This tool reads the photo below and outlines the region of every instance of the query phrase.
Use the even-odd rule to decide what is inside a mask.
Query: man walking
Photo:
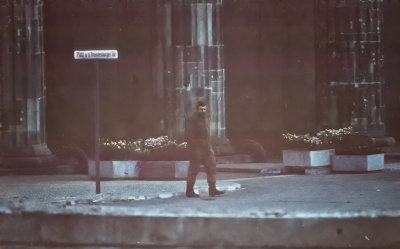
[[[190,119],[187,127],[188,143],[188,147],[190,155],[190,165],[188,171],[186,191],[186,197],[199,197],[199,195],[194,192],[194,186],[201,164],[203,164],[207,175],[207,180],[209,188],[209,195],[211,197],[224,194],[224,191],[216,190],[216,165],[214,152],[211,146],[208,126],[208,122],[206,117],[207,107],[203,101],[199,101],[196,108],[196,112]]]

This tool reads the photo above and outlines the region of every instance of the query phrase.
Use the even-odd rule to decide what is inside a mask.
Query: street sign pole
[[[95,85],[95,94],[94,98],[95,106],[94,105],[95,111],[94,119],[95,121],[95,157],[96,163],[95,161],[96,177],[96,194],[98,194],[101,192],[100,185],[100,96],[99,71],[99,62],[97,59],[95,62],[95,72],[96,76]]]
[[[95,136],[94,134],[95,156],[96,183],[96,194],[101,193],[100,178],[100,88],[99,65],[99,59],[118,59],[118,50],[84,50],[82,51],[74,51],[74,59],[95,59],[95,72],[94,107],[94,128]]]

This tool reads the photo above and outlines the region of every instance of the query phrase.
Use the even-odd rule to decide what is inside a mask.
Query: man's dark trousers
[[[198,172],[200,171],[200,166],[203,165],[207,176],[207,180],[209,189],[214,190],[216,189],[216,163],[214,153],[207,142],[206,144],[196,145],[190,146],[190,165],[188,171],[187,184],[189,189],[192,190],[194,186]]]

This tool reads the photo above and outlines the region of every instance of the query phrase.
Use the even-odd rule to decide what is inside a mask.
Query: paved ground
[[[145,200],[157,198],[164,199],[184,194],[186,183],[184,180],[169,181],[144,181],[132,179],[122,180],[101,180],[101,194],[95,194],[95,180],[85,175],[36,175],[34,176],[0,176],[0,200],[12,200],[33,201],[51,203],[66,201],[72,201],[91,200],[98,201],[102,200],[106,201],[133,200]],[[258,177],[258,174],[244,173],[222,173],[218,175],[218,184],[219,188],[229,191],[233,191],[240,188],[240,184],[228,180],[245,177]],[[196,190],[201,192],[204,196],[207,186],[204,173],[200,173],[196,185]]]
[[[383,172],[355,174],[303,175],[286,175],[262,176],[258,174],[232,173],[218,173],[218,187],[227,191],[226,196],[215,198],[208,198],[207,187],[204,173],[200,174],[195,188],[203,197],[199,199],[187,199],[184,195],[185,181],[153,181],[123,180],[101,181],[102,194],[95,194],[95,182],[87,176],[81,175],[25,176],[0,176],[0,200],[3,204],[10,201],[18,201],[18,203],[33,202],[51,204],[60,204],[67,203],[78,206],[91,205],[124,206],[140,210],[145,215],[149,215],[172,212],[176,213],[185,208],[197,207],[197,211],[190,214],[195,216],[196,212],[202,209],[208,210],[212,202],[213,211],[209,215],[225,216],[250,215],[255,210],[270,213],[278,212],[282,215],[296,216],[300,215],[315,216],[333,215],[332,216],[348,215],[352,213],[361,213],[373,215],[396,213],[400,211],[400,170],[388,170]]]
[[[236,210],[245,210],[249,207],[266,207],[282,210],[286,213],[294,211],[299,211],[312,213],[325,212],[337,212],[382,211],[395,211],[400,208],[400,190],[400,163],[390,162],[385,165],[385,171],[374,173],[313,175],[294,175],[276,174],[284,171],[282,163],[226,164],[219,165],[218,182],[218,187],[228,192],[223,198],[219,198],[216,203],[226,207],[231,206]],[[123,180],[101,180],[101,194],[95,194],[95,180],[85,175],[34,175],[32,176],[0,176],[0,201],[4,203],[6,201],[53,203],[102,203],[131,206],[133,202],[135,207],[146,206],[148,202],[137,202],[141,200],[153,200],[149,205],[156,203],[155,207],[167,208],[171,202],[177,208],[179,203],[186,205],[188,200],[184,197],[185,185],[185,180],[169,181],[142,181],[133,179]],[[208,199],[206,178],[204,173],[200,173],[195,188],[203,196],[201,200]],[[207,206],[207,202],[200,202],[198,206]],[[273,174],[265,176],[265,172],[271,172]],[[231,199],[235,199],[234,203],[230,203]],[[146,211],[150,211],[153,207],[149,207]],[[225,171],[236,172],[231,173]]]
[[[0,230],[0,244],[25,246],[34,243],[41,246],[44,240],[50,244],[49,248],[75,242],[71,247],[84,248],[89,245],[97,249],[101,245],[106,245],[110,248],[131,248],[132,243],[141,242],[148,248],[158,248],[168,245],[172,248],[210,248],[210,245],[218,245],[213,248],[396,248],[400,248],[400,239],[397,234],[400,227],[400,164],[394,162],[386,164],[385,171],[374,173],[312,175],[264,175],[257,173],[218,173],[218,186],[228,192],[224,196],[210,199],[207,195],[207,187],[204,173],[200,173],[196,188],[203,197],[198,199],[189,199],[184,196],[185,181],[152,181],[124,180],[101,181],[102,193],[95,195],[95,181],[84,175],[12,176],[0,176],[0,220],[4,226]],[[206,242],[199,237],[182,231],[200,229],[200,234],[209,238]],[[30,236],[19,237],[16,231],[22,231]],[[128,223],[136,232],[126,232]],[[277,164],[269,164],[270,169],[276,168]],[[262,166],[265,170],[265,165],[252,165],[253,168]],[[84,238],[78,234],[86,233]],[[162,229],[168,225],[171,229]],[[88,229],[92,232],[86,234]]]

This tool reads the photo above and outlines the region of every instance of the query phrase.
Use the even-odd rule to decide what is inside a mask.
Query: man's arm
[[[185,140],[189,143],[190,143],[193,137],[193,119],[194,118],[191,117],[187,118],[187,119],[185,123]]]

